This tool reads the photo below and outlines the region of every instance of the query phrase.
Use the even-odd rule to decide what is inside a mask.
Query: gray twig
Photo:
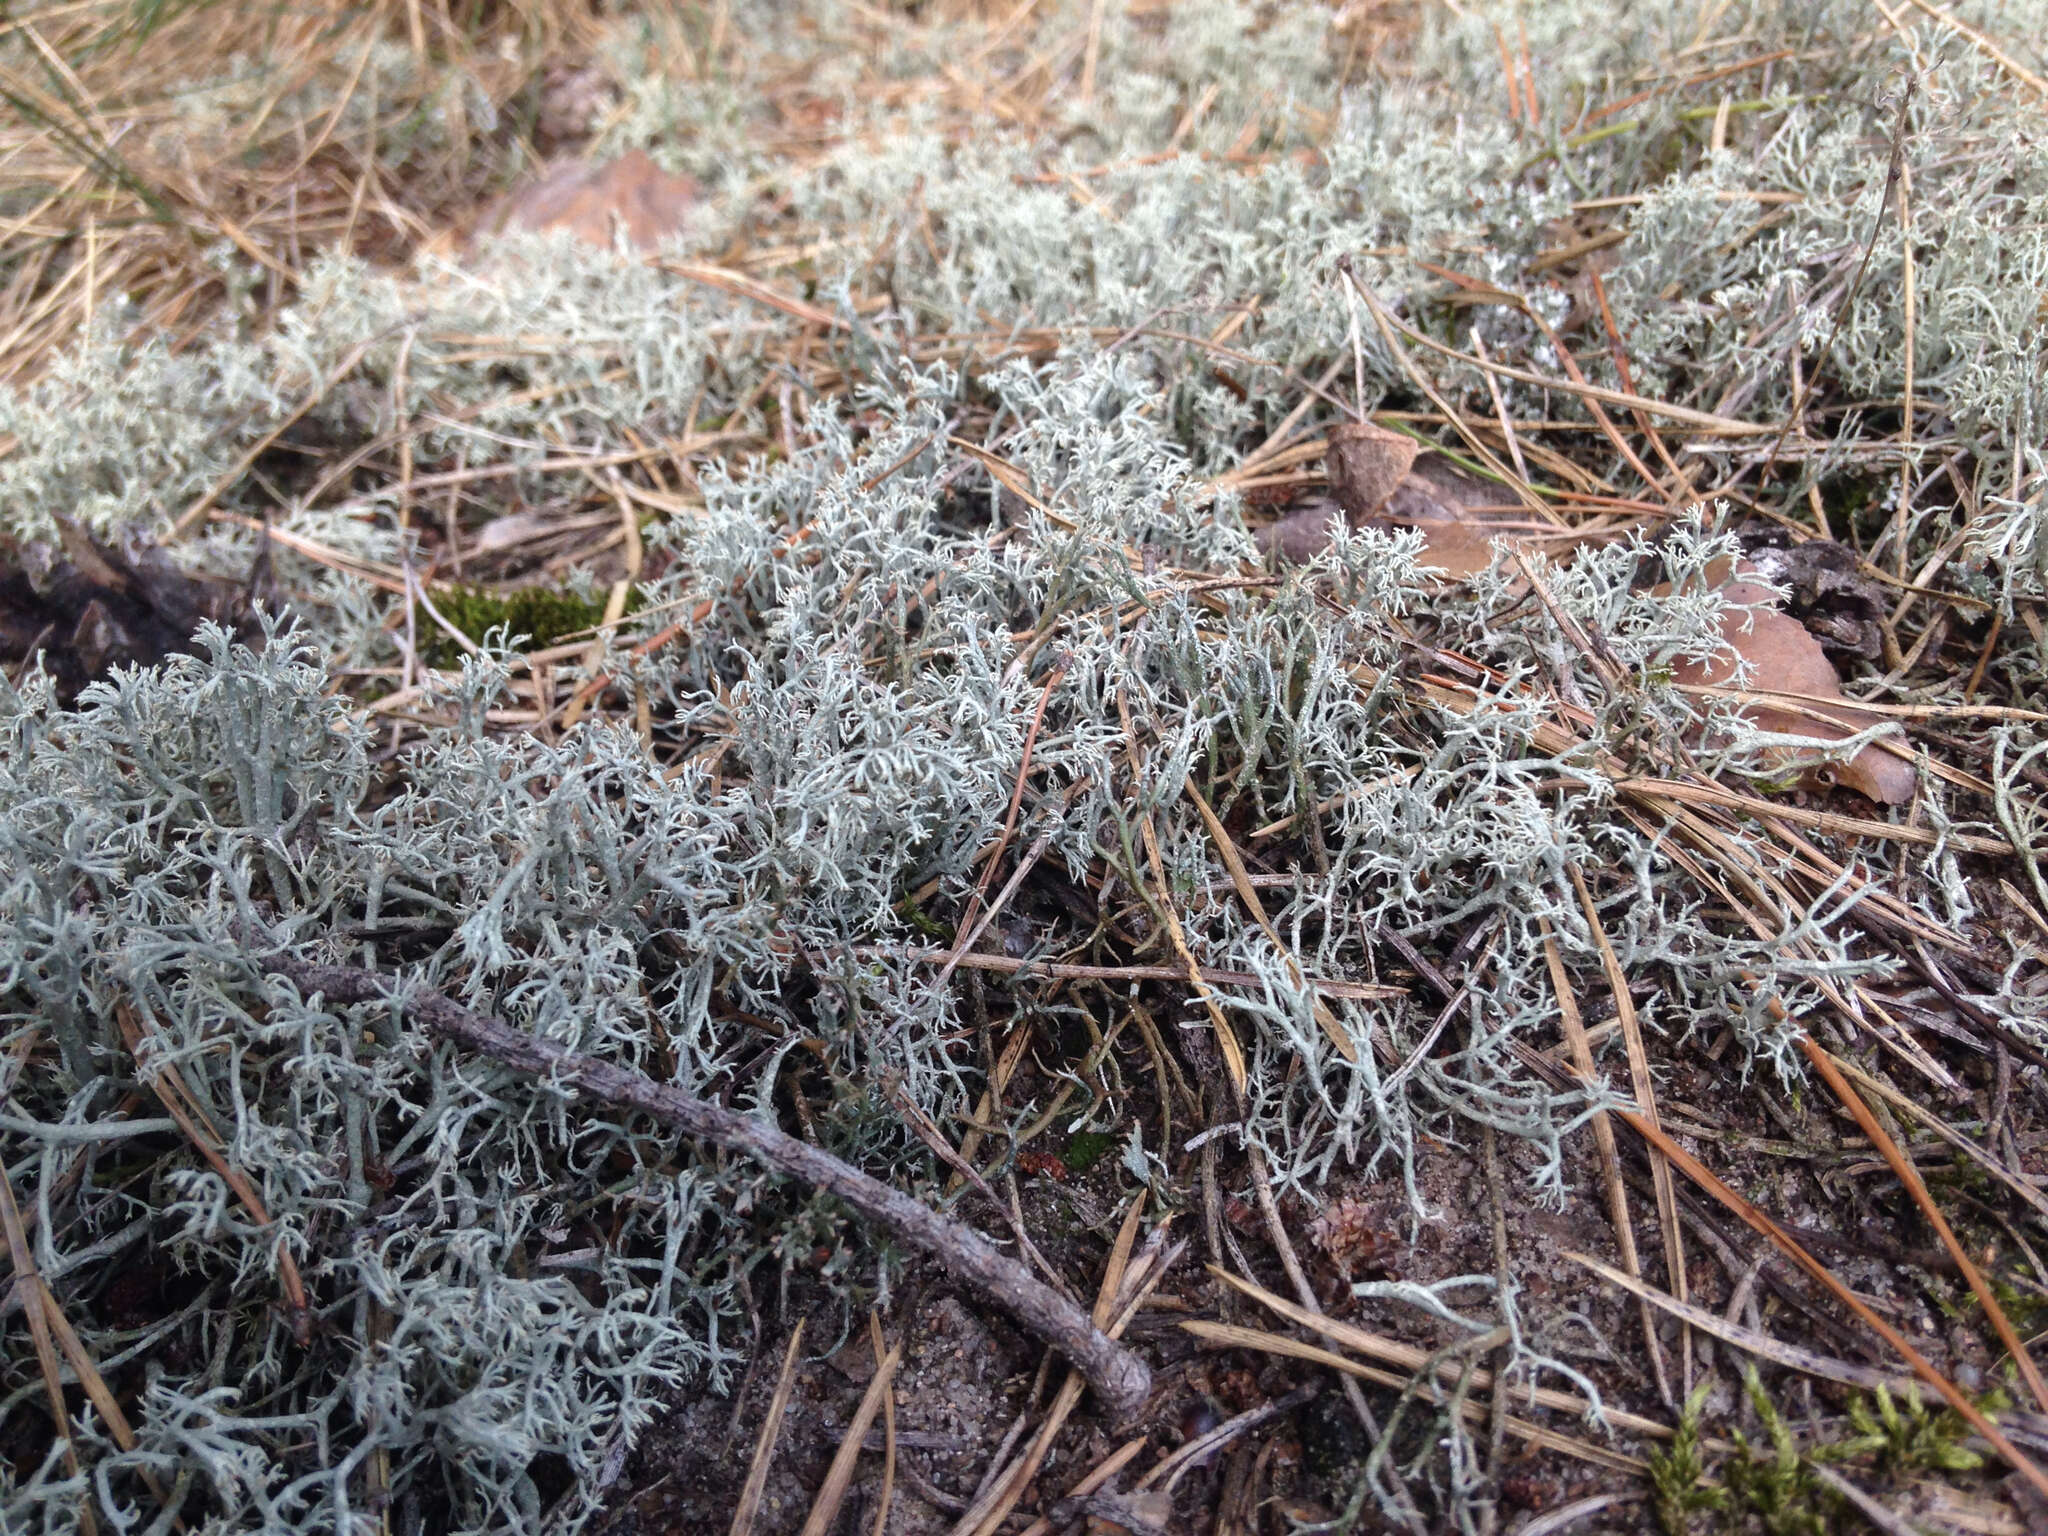
[[[474,1013],[425,986],[403,987],[396,979],[368,969],[308,964],[279,952],[261,957],[263,969],[291,980],[304,992],[342,1003],[384,1001],[416,1018],[429,1032],[594,1100],[642,1112],[684,1133],[754,1157],[776,1171],[824,1189],[907,1245],[938,1259],[955,1278],[1032,1329],[1080,1369],[1103,1403],[1119,1418],[1129,1417],[1144,1403],[1150,1388],[1149,1367],[1098,1329],[1086,1312],[1033,1277],[1023,1264],[999,1251],[978,1232],[948,1219],[822,1150],[767,1124],[607,1062],[571,1052],[489,1016]]]

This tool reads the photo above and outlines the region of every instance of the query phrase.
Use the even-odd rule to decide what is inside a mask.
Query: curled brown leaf
[[[1718,625],[1729,649],[1706,661],[1684,659],[1674,669],[1674,683],[1733,689],[1741,663],[1750,665],[1746,688],[1757,693],[1802,695],[1822,703],[1758,702],[1748,707],[1747,716],[1761,731],[1839,741],[1878,724],[1884,717],[1847,702],[1839,678],[1817,637],[1801,622],[1778,609],[1772,590],[1742,577],[1758,573],[1746,562],[1721,590],[1725,604]],[[1783,749],[1779,760],[1789,767],[1805,766],[1810,779],[1851,789],[1877,804],[1896,805],[1911,803],[1918,779],[1912,764],[1871,743],[1840,763],[1817,761],[1819,754]]]

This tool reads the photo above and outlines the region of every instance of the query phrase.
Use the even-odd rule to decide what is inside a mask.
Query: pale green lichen
[[[761,74],[811,53],[858,135],[800,170],[761,147],[759,80],[632,80],[609,134],[705,181],[704,244],[742,226],[756,191],[778,191],[817,240],[806,297],[848,322],[815,345],[854,385],[821,399],[790,373],[795,452],[701,471],[702,513],[653,527],[643,609],[560,676],[625,675],[693,760],[666,773],[632,732],[589,722],[555,743],[487,728],[515,672],[500,635],[422,687],[462,724],[426,730],[393,768],[327,682],[328,665],[390,663],[400,597],[279,550],[304,628],[256,653],[211,635],[206,656],[108,680],[64,712],[33,676],[7,695],[0,739],[0,996],[9,1043],[43,1042],[0,1127],[8,1175],[37,1216],[37,1258],[105,1369],[137,1371],[130,1452],[86,1416],[87,1471],[0,1469],[0,1521],[59,1527],[87,1496],[115,1523],[165,1525],[145,1470],[213,1530],[366,1530],[392,1528],[507,1531],[584,1518],[621,1449],[678,1381],[723,1382],[749,1269],[823,1244],[842,1300],[889,1285],[889,1265],[816,1202],[425,1041],[385,1008],[330,1009],[259,973],[238,924],[261,920],[307,951],[399,969],[577,1048],[766,1110],[793,1058],[835,1085],[813,1129],[840,1154],[913,1178],[929,1173],[875,1084],[942,1120],[973,1112],[983,1080],[969,989],[908,954],[958,915],[1009,804],[1039,697],[1046,705],[1015,840],[1072,883],[1104,871],[1099,918],[1157,953],[1156,903],[1172,899],[1197,958],[1256,980],[1217,992],[1249,1067],[1243,1131],[1281,1185],[1308,1195],[1346,1166],[1414,1183],[1417,1140],[1486,1125],[1535,1147],[1538,1193],[1560,1189],[1562,1138],[1590,1106],[1533,1078],[1517,1049],[1555,1038],[1549,943],[1579,989],[1607,974],[1570,872],[1607,869],[1597,909],[1653,1037],[1732,1027],[1749,1069],[1794,1071],[1791,1031],[1830,985],[1875,965],[1837,890],[1739,930],[1662,841],[1617,811],[1607,758],[1696,737],[1700,712],[1658,679],[1719,642],[1701,571],[1731,548],[1709,522],[1551,571],[1559,609],[1600,632],[1644,686],[1610,689],[1549,615],[1489,577],[1462,603],[1426,591],[1413,536],[1344,535],[1311,566],[1197,593],[1186,575],[1251,569],[1243,510],[1202,478],[1239,460],[1332,363],[1350,392],[1353,313],[1332,263],[1348,253],[1375,294],[1429,334],[1557,373],[1559,359],[1520,312],[1446,305],[1428,262],[1506,286],[1561,323],[1573,301],[1529,268],[1577,197],[1637,197],[1607,285],[1642,388],[1755,421],[1789,410],[1792,337],[1810,367],[1879,209],[1897,51],[1848,5],[1735,6],[1724,27],[1758,52],[1798,40],[1733,151],[1706,156],[1701,122],[1659,96],[1627,132],[1575,144],[1571,116],[1684,44],[1664,11],[1590,24],[1570,7],[1526,17],[1551,111],[1541,135],[1500,120],[1494,6],[1424,15],[1405,82],[1346,95],[1328,13],[1214,2],[1153,18],[1104,7],[1097,98],[1056,103],[1045,130],[949,138],[915,108],[861,101],[832,6],[744,14]],[[203,494],[351,557],[402,564],[393,433],[411,432],[414,464],[502,468],[482,507],[584,493],[580,469],[537,467],[572,446],[760,425],[791,318],[679,276],[536,242],[512,269],[433,269],[405,281],[329,257],[273,322],[180,354],[109,321],[34,387],[0,396],[0,532],[35,542],[68,518],[107,536],[162,529]],[[2039,583],[2039,354],[2023,313],[2043,283],[2037,116],[1998,96],[1978,56],[1955,47],[1928,63],[1907,135],[1922,257],[1916,390],[1973,448],[1986,593]],[[1450,1018],[1432,996],[1325,999],[1350,1052],[1332,1044],[1302,976],[1375,976],[1383,929],[1435,950],[1484,938]],[[1896,394],[1904,334],[1894,225],[1834,343],[1841,389]],[[274,1218],[262,1227],[167,1123],[117,1111],[174,1064]],[[1421,621],[1504,677],[1469,714],[1429,705],[1388,679]],[[1189,786],[1234,828],[1295,820],[1267,905],[1279,947],[1237,901]],[[156,1264],[186,1283],[184,1310],[127,1330],[80,1255]],[[1475,1520],[1472,1443],[1454,1420],[1409,1479],[1453,1525]],[[1968,912],[1953,852],[1861,864],[1939,921]],[[1464,1324],[1508,1323],[1511,1378],[1577,1369],[1511,1291]],[[288,484],[228,470],[311,396],[292,437],[316,468]],[[980,409],[1037,506],[1004,494],[947,435]],[[1586,746],[1551,757],[1530,746],[1551,690],[1587,703]],[[1368,322],[1357,363],[1370,408],[1410,383]],[[276,1307],[282,1242],[315,1298],[306,1344]],[[228,522],[180,548],[223,569],[246,566],[256,535]],[[1105,1116],[1064,1135],[1113,1135],[1140,1179],[1173,1154]],[[896,36],[878,68],[918,78],[951,33]],[[1036,916],[1021,942],[1046,955],[1090,938],[1075,916]],[[1811,462],[1827,484],[1872,473],[1852,442]],[[607,55],[623,76],[656,45],[628,20]],[[2036,1034],[2046,1009],[2009,977],[1999,1009]],[[34,1375],[12,1373],[0,1416],[41,1412]],[[1086,38],[1088,6],[1053,5],[1042,35]],[[1065,337],[1034,363],[1004,353],[1027,326]],[[1256,298],[1225,358],[1197,338]],[[682,611],[703,616],[647,658],[629,652]],[[360,472],[310,495],[324,463],[366,448]],[[1757,741],[1731,732],[1725,767],[1762,771]],[[1024,1016],[1052,1008],[1028,980],[1001,999]],[[138,1062],[117,1027],[127,1001],[146,1029]],[[1114,1011],[1120,996],[1080,990],[1056,1006]],[[1929,826],[1975,830],[1935,793]],[[1676,587],[1659,598],[1636,575],[1654,559]],[[971,331],[940,363],[916,342]],[[1995,770],[2009,796],[2028,737]],[[1406,1290],[1371,1305],[1452,1304]],[[1424,359],[1450,391],[1479,383]],[[1207,1013],[1165,1021],[1201,1040]]]

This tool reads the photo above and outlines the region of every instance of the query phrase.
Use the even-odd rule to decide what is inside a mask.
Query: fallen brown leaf
[[[1422,451],[1414,439],[1367,424],[1346,424],[1334,430],[1327,460],[1333,498],[1315,497],[1253,535],[1264,552],[1284,562],[1304,563],[1328,548],[1330,519],[1341,516],[1352,528],[1417,529],[1425,540],[1419,563],[1442,573],[1440,581],[1455,584],[1489,568],[1495,538],[1532,531],[1522,507],[1502,500],[1493,488],[1458,471],[1443,455]]]
[[[586,242],[610,250],[618,237],[634,250],[651,250],[689,227],[691,210],[701,191],[693,179],[663,172],[644,151],[634,150],[599,167],[580,160],[561,165],[505,195],[480,219],[473,237],[516,232],[544,232],[563,229]]]
[[[1291,511],[1278,520],[1253,530],[1254,540],[1265,555],[1284,564],[1305,564],[1329,547],[1331,520],[1348,522],[1343,509],[1337,502],[1325,497],[1315,497]]]
[[[1674,682],[1688,686],[1734,687],[1739,662],[1748,661],[1752,670],[1746,686],[1752,691],[1806,695],[1831,702],[1798,708],[1762,703],[1750,707],[1748,716],[1760,730],[1838,741],[1878,723],[1884,717],[1855,707],[1843,698],[1839,677],[1817,638],[1796,619],[1779,610],[1770,589],[1742,578],[1759,572],[1746,562],[1721,590],[1725,605],[1719,621],[1720,633],[1731,649],[1707,661],[1683,660],[1674,669]],[[1897,805],[1912,801],[1918,778],[1911,764],[1872,744],[1844,762],[1812,764],[1807,773],[1816,780],[1849,788],[1875,803]],[[1787,748],[1782,760],[1797,767],[1805,756]]]
[[[1326,463],[1332,495],[1352,519],[1364,519],[1379,512],[1407,477],[1422,447],[1413,437],[1366,422],[1346,422],[1331,428]]]
[[[152,665],[171,654],[196,651],[193,633],[205,619],[221,623],[249,637],[252,599],[277,609],[279,600],[271,585],[267,543],[248,581],[190,575],[176,568],[158,546],[137,542],[125,546],[103,545],[79,527],[60,523],[61,550],[38,562],[0,548],[0,664],[11,673],[38,655],[54,680],[59,699],[68,704],[84,686],[119,665]]]
[[[1411,523],[1399,525],[1418,529],[1424,536],[1424,547],[1419,559],[1420,565],[1442,572],[1441,580],[1447,584],[1461,582],[1488,569],[1493,559],[1494,541],[1510,530],[1493,529],[1481,522],[1459,520]]]

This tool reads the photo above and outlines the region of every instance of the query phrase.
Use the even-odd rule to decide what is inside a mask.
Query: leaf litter
[[[19,1523],[205,1519],[219,1528],[726,1528],[748,1485],[761,1530],[858,1503],[862,1528],[974,1529],[1007,1508],[1245,1531],[1333,1519],[1480,1532],[1555,1510],[1640,1529],[1642,1509],[1824,1527],[1935,1508],[1975,1529],[2019,1530],[2045,1405],[2007,1342],[2034,1325],[2041,998],[2038,361],[2026,348],[2037,78],[1991,20],[1841,8],[1719,15],[1674,40],[1645,18],[1109,6],[1030,13],[771,17],[747,7],[613,28],[571,7],[469,36],[425,6],[282,36],[282,72],[226,70],[227,9],[195,7],[149,45],[206,84],[162,102],[137,86],[126,8],[61,7],[2,38],[12,100],[4,533],[57,627],[7,703],[7,1173],[24,1197],[8,1325],[49,1342],[8,1381],[3,1507]],[[247,952],[250,924],[286,924],[299,960],[433,985],[636,1075],[749,1106],[826,1151],[1010,1237],[1049,1283],[1101,1301],[1156,1374],[1153,1406],[1131,1427],[1084,1403],[1054,1359],[805,1188],[589,1111],[420,1033],[392,1008],[294,993]],[[90,624],[49,555],[75,527],[116,575],[171,558],[226,593],[268,559],[301,650],[257,627],[136,673],[169,645]],[[790,1344],[910,1350],[881,1408]],[[435,232],[503,221],[556,229],[495,279]],[[526,592],[556,601],[546,644],[448,623]],[[1841,1116],[1818,1050],[1902,1121]],[[1814,103],[1879,100],[1886,68],[1921,77],[1869,124]],[[1925,1399],[1843,1397],[1909,1363]],[[1705,1334],[1664,1304],[1743,1316],[1744,1332]],[[1376,334],[1362,334],[1337,258],[1367,285]],[[190,1126],[136,1118],[168,1081]]]

